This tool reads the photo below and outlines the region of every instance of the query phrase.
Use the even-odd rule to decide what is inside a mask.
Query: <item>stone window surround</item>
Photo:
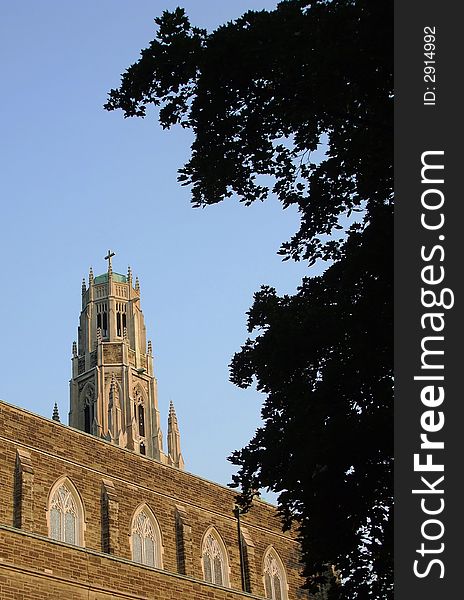
[[[55,495],[60,487],[65,487],[69,492],[76,508],[76,537],[74,545],[82,547],[85,547],[85,535],[86,523],[84,505],[80,495],[76,487],[69,477],[65,476],[62,476],[58,479],[57,479],[51,488],[47,499],[46,516],[47,526],[49,537],[51,537],[51,504]]]
[[[154,531],[156,548],[155,549],[155,559],[158,563],[152,566],[156,568],[163,569],[163,560],[164,548],[161,531],[159,524],[154,513],[146,503],[142,503],[137,507],[132,517],[129,538],[129,543],[132,559],[134,555],[133,540],[134,527],[137,518],[142,512],[147,516]],[[148,564],[142,562],[138,564]]]
[[[228,558],[228,554],[226,546],[217,530],[213,526],[209,526],[202,537],[201,546],[201,557],[200,555],[203,576],[203,580],[207,581],[205,574],[203,557],[205,553],[205,545],[207,538],[211,535],[217,543],[221,552],[221,557],[223,581],[222,587],[230,587],[230,579],[231,571]]]
[[[274,560],[276,565],[279,577],[281,584],[281,591],[282,593],[281,600],[288,600],[288,586],[285,568],[281,559],[279,555],[273,546],[269,545],[265,551],[263,556],[262,567],[262,577],[263,587],[266,595],[265,577],[266,569],[266,564],[269,557]],[[269,600],[275,600],[274,594]]]

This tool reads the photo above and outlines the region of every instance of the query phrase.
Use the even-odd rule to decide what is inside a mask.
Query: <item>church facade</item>
[[[33,414],[0,401],[0,600],[89,600],[156,599],[165,600],[267,598],[273,600],[302,600],[309,597],[302,586],[298,544],[292,533],[283,533],[274,506],[257,500],[245,515],[237,511],[234,491],[186,472],[180,446],[180,435],[174,407],[170,406],[166,453],[163,448],[151,343],[146,338],[138,280],[134,284],[130,270],[126,275],[113,273],[109,251],[107,272],[94,278],[91,271],[88,283],[82,284],[82,303],[77,342],[73,344],[69,426]]]

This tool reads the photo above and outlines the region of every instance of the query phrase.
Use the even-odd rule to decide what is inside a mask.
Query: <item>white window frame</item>
[[[203,537],[201,547],[201,562],[204,581],[224,587],[230,587],[230,570],[227,550],[222,538],[214,527],[209,527]],[[208,554],[210,560],[219,557],[221,564],[222,583],[217,582],[213,566],[211,566],[211,576],[212,580],[207,579],[205,567],[205,554]]]
[[[162,542],[161,531],[157,520],[153,512],[146,504],[142,504],[135,511],[131,521],[130,540],[131,556],[132,560],[138,564],[163,569],[163,554],[164,550]],[[149,561],[146,555],[146,545],[144,539],[152,539],[154,548],[154,557],[153,564]],[[136,560],[135,555],[135,551],[134,534],[140,535],[141,541],[141,560]]]
[[[69,543],[73,545],[83,547],[85,546],[84,539],[85,524],[83,503],[76,487],[68,477],[65,476],[58,479],[52,487],[49,494],[47,504],[47,520],[48,534],[50,538],[63,543]],[[66,540],[66,514],[73,514],[75,519],[74,524],[75,528],[74,541],[70,542]],[[52,510],[56,509],[60,511],[60,525],[58,537],[52,537]]]

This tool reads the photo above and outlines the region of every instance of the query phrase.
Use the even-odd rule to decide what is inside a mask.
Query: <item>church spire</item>
[[[55,402],[52,416],[52,420],[59,422],[60,422],[60,420],[58,408],[57,403]]]
[[[180,433],[177,418],[172,400],[171,399],[170,404],[168,422],[168,453],[169,461],[172,465],[181,469],[184,469],[184,462],[181,451],[180,444]]]

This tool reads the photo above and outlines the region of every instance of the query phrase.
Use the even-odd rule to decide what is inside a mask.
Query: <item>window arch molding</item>
[[[146,404],[147,400],[147,393],[143,386],[138,382],[134,385],[133,390],[133,402],[137,404]]]
[[[66,476],[62,476],[53,484],[48,495],[46,513],[48,534],[51,539],[83,547],[85,546],[85,540],[84,536],[86,525],[84,506],[82,499],[74,483]]]
[[[227,550],[222,538],[216,529],[211,525],[206,531],[203,536],[201,544],[201,560],[203,575],[203,579],[208,582],[216,585],[220,585],[224,587],[230,587],[230,570]]]
[[[265,550],[262,567],[263,579],[263,583],[265,594],[265,598],[271,600],[288,600],[288,587],[285,567],[280,557],[272,545]]]
[[[129,539],[130,543],[131,557],[134,562],[144,565],[163,569],[163,557],[164,549],[161,532],[158,521],[150,507],[145,502],[137,507],[132,517],[131,522]]]

